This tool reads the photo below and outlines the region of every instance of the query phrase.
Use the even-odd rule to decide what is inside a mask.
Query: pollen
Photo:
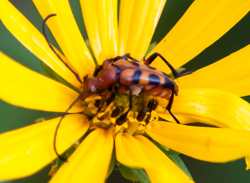
[[[108,103],[106,98],[103,96],[106,96],[106,93],[99,94],[101,95],[95,94],[90,96],[84,100],[87,107],[83,113],[88,117],[91,122],[91,129],[100,128],[108,129],[111,126],[115,126],[115,133],[122,132],[128,133],[132,135],[143,134],[146,129],[150,129],[153,127],[160,127],[158,120],[159,119],[158,114],[160,112],[164,112],[168,103],[168,100],[157,97],[142,95],[137,96],[135,95],[130,96],[129,94],[125,93],[117,93],[115,96],[113,101]],[[132,101],[132,104],[129,102]]]

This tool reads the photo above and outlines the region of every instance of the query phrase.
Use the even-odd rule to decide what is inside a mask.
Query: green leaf
[[[117,163],[117,165],[123,177],[134,182],[138,182],[138,178],[136,174],[134,173],[133,169],[125,166],[119,163]]]
[[[187,69],[181,67],[181,68],[176,69],[177,73],[179,74],[183,71]],[[174,73],[170,73],[169,75],[171,78],[175,78],[173,74]]]
[[[56,117],[58,117],[62,115],[64,113],[52,113],[54,114],[53,117],[42,117],[35,119],[35,123],[43,122],[48,120],[53,119]]]
[[[65,153],[66,159],[68,159],[73,153],[77,148],[79,145],[79,141],[78,143],[74,143]],[[76,142],[77,142],[77,141],[76,140]]]
[[[52,119],[53,118],[43,117],[39,117],[41,118],[37,118],[35,121],[35,123],[43,122],[47,120]]]
[[[96,59],[93,51],[89,41],[90,40],[86,39],[85,42],[93,59],[95,63],[96,66],[99,65]]]
[[[133,170],[134,174],[138,177],[138,181],[141,183],[150,183],[150,180],[148,176],[144,170],[143,169],[139,169],[133,168]]]
[[[113,150],[113,151],[110,163],[107,175],[107,177],[111,174],[117,161],[116,160],[115,150]]]
[[[186,173],[187,176],[188,174],[188,176],[192,181],[193,179],[189,171],[186,166],[182,160],[179,156],[180,155],[176,154],[174,155],[168,155],[168,156],[178,167],[182,169],[182,171]]]
[[[66,163],[63,161],[59,158],[58,157],[55,161],[55,165],[57,165],[56,169],[53,175],[58,171],[56,170],[60,170],[58,169],[64,164],[62,163]],[[67,159],[66,154],[65,153],[61,155],[62,158]]]
[[[146,136],[149,140],[155,144],[160,150],[164,152],[164,154],[169,155],[171,155],[180,154],[180,153],[171,149],[160,144],[156,141],[151,138],[150,136]]]
[[[154,42],[150,44],[145,54],[146,56],[157,44],[157,42]]]
[[[55,72],[49,67],[44,63],[42,61],[41,64],[45,72],[48,76],[49,77],[52,79],[53,79],[65,85],[78,92],[80,92],[79,90],[74,87],[74,86],[69,83]]]
[[[153,142],[162,152],[166,155],[184,172],[188,175],[191,180],[193,180],[193,179],[189,171],[184,163],[180,157],[178,156],[179,152],[177,152],[166,147],[153,140],[151,137],[147,136],[147,138]]]
[[[175,155],[178,154],[176,155],[180,154],[180,153],[169,148],[164,146],[165,145],[158,144],[158,148],[159,148],[167,155]]]
[[[150,183],[150,180],[148,176],[144,170],[143,169],[131,168],[130,168],[119,163],[117,163],[117,165],[120,171],[124,178],[125,178],[132,181],[132,182],[149,183]]]

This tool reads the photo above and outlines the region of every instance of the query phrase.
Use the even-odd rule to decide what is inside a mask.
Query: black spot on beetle
[[[133,75],[132,78],[132,83],[135,84],[139,84],[140,78],[142,74],[143,73],[139,70],[136,70]]]
[[[150,74],[149,77],[149,84],[155,85],[159,85],[160,83],[160,79],[157,75],[153,74]]]
[[[133,62],[130,62],[131,64],[137,67],[139,67],[139,64],[135,62],[131,61]]]
[[[170,80],[167,78],[165,78],[164,85],[163,83],[162,88],[168,88],[171,89],[174,85],[175,87],[175,83]]]

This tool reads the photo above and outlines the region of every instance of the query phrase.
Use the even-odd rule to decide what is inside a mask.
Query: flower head
[[[117,19],[117,0],[97,1],[80,0],[80,2],[91,49],[90,51],[81,35],[68,2],[56,0],[44,1],[32,0],[44,20],[50,14],[57,14],[46,22],[61,49],[62,53],[54,48],[59,58],[52,50],[42,34],[8,1],[3,1],[0,10],[1,20],[8,30],[30,51],[59,76],[61,83],[34,72],[17,63],[5,54],[0,53],[1,99],[11,104],[31,109],[64,113],[62,116],[9,132],[0,135],[1,152],[0,157],[1,180],[15,179],[33,174],[57,158],[56,152],[67,157],[68,161],[63,164],[52,178],[51,182],[77,182],[81,181],[104,182],[115,163],[132,168],[144,169],[152,182],[193,182],[167,155],[168,148],[200,160],[212,162],[227,162],[244,157],[249,158],[250,150],[250,104],[239,97],[250,95],[248,65],[244,61],[249,59],[250,47],[247,46],[212,64],[180,78],[177,81],[161,73],[170,73],[171,68],[165,61],[169,61],[174,68],[178,68],[192,59],[220,38],[249,12],[250,2],[237,0],[210,3],[200,0],[194,1],[183,16],[170,32],[148,54],[147,51],[157,24],[166,2],[162,0],[148,1],[120,1],[119,23]],[[124,75],[118,75],[124,80],[135,74],[134,67],[146,73],[151,72],[160,79],[157,74],[166,79],[167,87],[156,85],[146,85],[139,79],[136,87],[125,84],[117,78],[117,67],[120,73],[122,67],[129,71]],[[200,122],[221,128],[185,126],[185,124]],[[158,58],[151,60],[153,53],[159,53]],[[148,61],[154,61],[149,65],[159,70],[146,66]],[[131,180],[138,181],[138,176],[132,176]],[[8,73],[15,73],[15,78]],[[60,128],[56,130],[60,120]],[[126,65],[132,63],[135,67]],[[146,61],[142,64],[145,55]],[[124,61],[121,65],[118,60]],[[94,66],[96,61],[99,66]]]

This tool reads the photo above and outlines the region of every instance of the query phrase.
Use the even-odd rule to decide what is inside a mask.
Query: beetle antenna
[[[46,34],[45,27],[46,21],[53,16],[55,16],[58,14],[51,14],[47,16],[43,21],[42,28],[43,34],[46,40],[46,41],[51,49],[63,64],[74,74],[78,81],[82,84],[82,80],[81,80],[79,75],[71,69],[69,65],[65,62],[63,60],[57,53],[54,49],[50,42],[49,42],[48,38]]]
[[[63,114],[60,119],[57,125],[54,135],[54,145],[53,143],[54,150],[56,154],[59,159],[65,162],[68,162],[67,159],[66,159],[59,154],[56,148],[56,139],[58,131],[58,130],[63,119],[66,115],[67,113],[68,115],[68,111],[73,107],[76,102],[77,102],[82,98],[83,92],[81,92],[77,98],[67,109]]]

